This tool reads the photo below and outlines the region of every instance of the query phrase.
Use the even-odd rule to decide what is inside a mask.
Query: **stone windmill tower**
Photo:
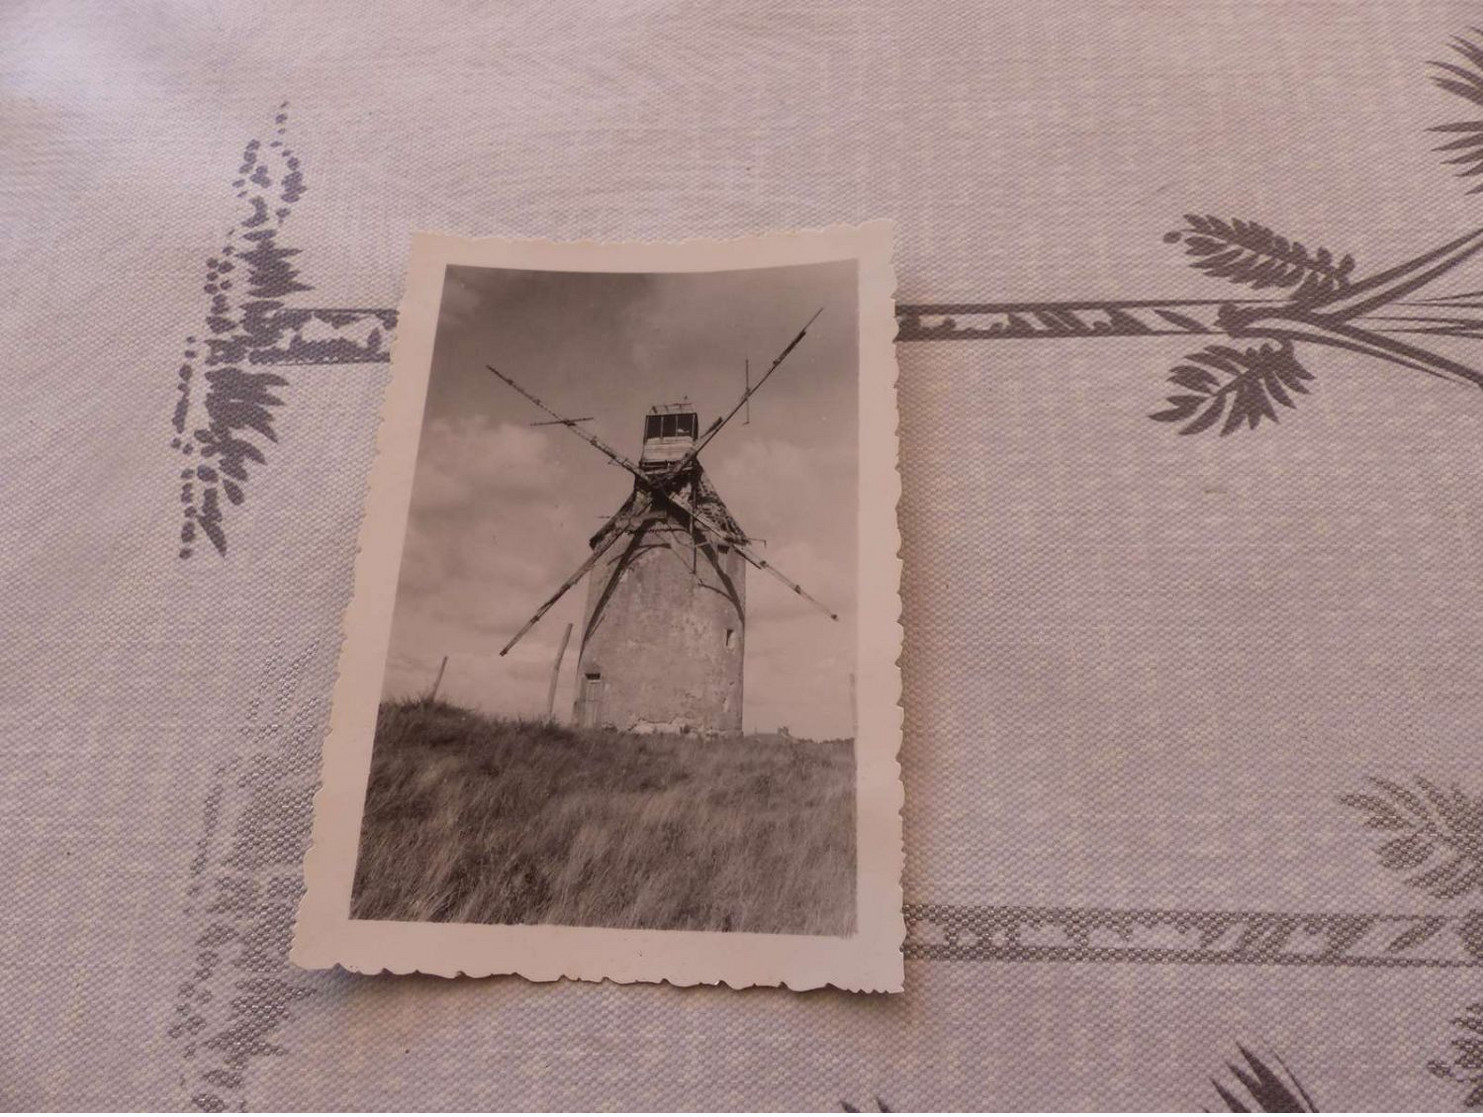
[[[575,720],[579,725],[737,735],[742,729],[747,565],[765,571],[837,621],[836,615],[760,557],[708,478],[698,457],[703,449],[748,402],[805,336],[817,312],[756,383],[749,385],[735,406],[701,433],[697,413],[685,403],[655,406],[645,418],[641,453],[636,463],[576,425],[586,420],[564,418],[493,366],[489,370],[551,417],[550,423],[565,426],[632,475],[633,489],[621,507],[589,540],[590,555],[500,651],[504,655],[583,577],[589,578],[580,655]]]

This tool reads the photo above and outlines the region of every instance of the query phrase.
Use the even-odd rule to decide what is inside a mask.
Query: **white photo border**
[[[850,991],[897,992],[903,989],[902,838],[900,623],[899,494],[892,222],[880,222],[738,239],[650,243],[605,243],[471,238],[423,232],[415,235],[358,545],[353,596],[347,609],[331,716],[291,960],[303,968],[477,976],[515,973],[528,979],[777,986],[800,990],[831,986]],[[708,272],[844,261],[857,261],[859,312],[859,504],[856,723],[856,929],[848,936],[360,920],[350,919],[351,897],[366,788],[444,279],[448,265],[535,270],[610,272]]]

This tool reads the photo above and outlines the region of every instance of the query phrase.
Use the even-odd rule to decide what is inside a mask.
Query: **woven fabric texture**
[[[0,17],[0,631],[0,809],[0,1102],[26,1107],[301,1108],[1095,1108],[1271,1107],[1285,1092],[1327,1109],[1483,1107],[1483,781],[1478,760],[1483,654],[1483,392],[1455,369],[1483,364],[1469,305],[1483,275],[1465,240],[1483,221],[1466,159],[1483,113],[1475,4],[1409,0],[1326,5],[1265,2],[791,4],[775,2],[472,5],[471,3],[179,5],[11,3]],[[897,220],[906,701],[907,993],[894,997],[310,974],[285,960],[401,273],[411,230],[609,240],[731,235],[882,217]],[[1363,310],[1364,345],[1332,316],[1242,341],[1213,317],[1223,302],[1343,291],[1452,245],[1429,285]],[[238,353],[239,378],[208,374],[211,338]],[[1178,434],[1218,405],[1210,429]]]

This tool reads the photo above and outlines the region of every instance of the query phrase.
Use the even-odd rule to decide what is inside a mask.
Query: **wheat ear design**
[[[1407,875],[1405,884],[1426,891],[1440,900],[1450,900],[1476,890],[1483,893],[1483,798],[1474,798],[1455,785],[1447,789],[1417,775],[1411,787],[1392,781],[1371,777],[1376,792],[1343,795],[1338,802],[1368,815],[1365,826],[1395,834],[1376,849],[1383,867]]]
[[[1300,242],[1283,237],[1270,228],[1254,222],[1191,214],[1184,217],[1188,227],[1165,234],[1166,243],[1182,243],[1193,267],[1206,274],[1255,288],[1296,288],[1294,299],[1337,292],[1348,288],[1355,263],[1353,255],[1344,255],[1336,264],[1333,252],[1322,246],[1311,252]]]
[[[1465,65],[1444,61],[1434,61],[1428,64],[1437,71],[1430,76],[1434,85],[1483,108],[1483,46],[1458,35],[1450,46],[1464,61]],[[1461,167],[1455,174],[1464,178],[1483,174],[1483,121],[1468,121],[1434,126],[1430,131],[1446,134],[1455,134],[1456,138],[1436,148],[1439,152],[1454,153],[1444,160],[1445,164]],[[1483,192],[1483,182],[1470,188],[1469,193]],[[1475,28],[1473,33],[1483,38],[1483,32]]]
[[[1468,1110],[1483,1109],[1483,1002],[1467,1005],[1462,1016],[1454,1018],[1452,1022],[1462,1033],[1449,1044],[1452,1049],[1450,1060],[1439,1059],[1430,1061],[1427,1065],[1428,1072],[1441,1079],[1464,1084],[1469,1087],[1462,1101],[1462,1108]]]
[[[1167,397],[1168,409],[1149,416],[1156,421],[1173,422],[1191,421],[1178,432],[1183,435],[1198,433],[1214,426],[1225,414],[1225,422],[1220,433],[1226,436],[1244,423],[1253,428],[1264,420],[1278,421],[1274,403],[1289,408],[1297,407],[1291,393],[1307,394],[1306,382],[1314,378],[1297,360],[1289,343],[1269,343],[1241,350],[1229,346],[1213,345],[1186,357],[1187,364],[1176,366],[1168,380],[1187,392]]]

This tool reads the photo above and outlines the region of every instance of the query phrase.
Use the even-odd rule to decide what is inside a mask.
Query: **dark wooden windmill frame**
[[[700,476],[699,455],[753,397],[799,345],[822,311],[820,306],[755,383],[750,382],[734,406],[698,435],[694,444],[678,461],[645,468],[577,424],[586,420],[566,418],[494,365],[485,365],[489,371],[550,417],[547,424],[564,426],[635,478],[633,493],[590,539],[591,553],[499,651],[503,657],[530,631],[555,604],[587,575],[619,540],[638,530],[652,512],[672,517],[687,528],[696,552],[703,537],[717,547],[732,548],[751,566],[770,575],[836,622],[839,615],[777,569],[750,546],[751,542],[732,520],[729,526],[700,511],[697,490]],[[682,495],[687,486],[692,490],[688,500]],[[692,555],[692,573],[699,557]]]

